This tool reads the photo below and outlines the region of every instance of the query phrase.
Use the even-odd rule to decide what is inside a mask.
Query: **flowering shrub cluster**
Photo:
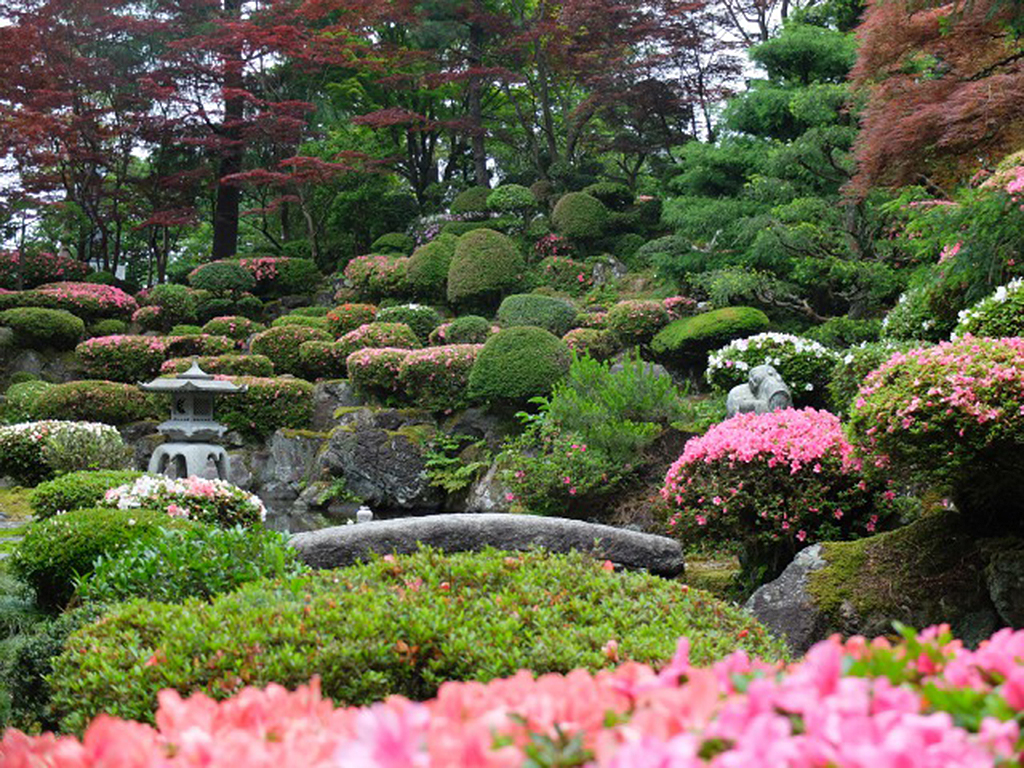
[[[235,377],[218,374],[215,378],[229,380],[246,387],[245,391],[217,399],[216,414],[218,420],[247,440],[254,441],[264,440],[278,429],[310,429],[313,413],[313,384],[301,379],[250,377]]]
[[[86,375],[91,378],[134,383],[151,379],[158,373],[166,355],[166,346],[163,340],[156,337],[133,335],[112,335],[114,336],[95,337],[79,344],[76,348],[76,354],[81,361]]]
[[[827,388],[828,399],[831,410],[839,414],[845,414],[854,402],[861,386],[868,375],[899,351],[905,352],[915,346],[915,342],[887,340],[874,342],[862,342],[857,345],[847,348],[833,368]]]
[[[78,282],[58,282],[41,285],[36,291],[51,308],[68,310],[86,320],[101,318],[129,318],[138,306],[134,298],[119,288],[108,285]]]
[[[498,326],[493,326],[490,321],[483,317],[476,315],[462,315],[449,322],[441,324],[430,333],[428,340],[431,345],[462,344],[481,344],[486,342],[487,338],[498,330]]]
[[[131,316],[131,322],[136,324],[143,330],[149,330],[151,331],[160,330],[163,324],[162,319],[163,311],[161,307],[149,305],[138,308]]]
[[[351,352],[346,359],[346,367],[349,379],[360,391],[386,402],[400,391],[398,378],[401,365],[411,350],[406,348],[382,347],[384,348],[367,347]]]
[[[204,372],[215,374],[259,376],[273,376],[274,366],[271,360],[264,355],[256,354],[224,354],[212,356],[208,355],[203,356],[175,357],[167,360],[161,365],[160,374],[174,374],[186,372],[195,360]]]
[[[839,358],[837,353],[812,340],[788,334],[767,332],[733,341],[709,355],[705,378],[713,388],[726,392],[738,384],[746,383],[750,369],[759,365],[768,364],[774,366],[791,390],[795,403],[814,402],[824,390],[832,370]]]
[[[781,669],[739,651],[705,668],[690,662],[688,640],[682,639],[674,656],[659,671],[631,661],[613,670],[534,676],[526,671],[487,683],[447,683],[433,700],[418,704],[397,696],[365,708],[337,708],[321,694],[318,678],[290,693],[280,685],[246,689],[220,704],[199,693],[185,699],[171,689],[160,694],[155,727],[105,716],[93,720],[81,742],[71,736],[30,736],[10,729],[0,745],[0,757],[11,766],[43,764],[57,768],[99,768],[113,749],[134,755],[138,765],[233,767],[242,763],[317,768],[339,765],[396,766],[461,765],[479,767],[589,765],[598,768],[685,768],[745,766],[985,766],[1014,764],[1023,745],[1016,717],[1024,707],[1020,692],[1024,631],[1000,630],[973,652],[951,639],[945,626],[906,634],[898,644],[855,637],[843,642],[837,636],[813,647],[802,661]],[[618,655],[618,642],[611,637],[603,648],[608,656]]]
[[[557,257],[568,259],[574,254],[574,247],[572,243],[568,238],[555,234],[549,234],[538,239],[534,245],[534,252],[537,258],[541,260],[552,257]]]
[[[577,314],[574,324],[577,328],[606,329],[607,325],[607,311],[600,310],[598,311],[585,311]]]
[[[410,351],[402,361],[399,368],[399,383],[406,397],[418,406],[432,410],[449,412],[466,405],[469,374],[483,344],[455,344]]]
[[[301,258],[257,256],[240,259],[239,264],[255,278],[256,282],[253,292],[258,295],[271,298],[288,295],[309,294],[315,290],[322,277],[313,260]]]
[[[329,330],[336,339],[364,324],[371,323],[374,319],[377,309],[374,304],[346,303],[332,309],[326,316]]]
[[[671,532],[682,537],[705,536],[741,540],[749,561],[743,564],[749,569],[767,568],[769,576],[781,570],[795,551],[818,540],[844,539],[874,532],[889,522],[890,510],[886,503],[893,495],[867,480],[840,423],[832,413],[810,409],[787,409],[761,414],[741,413],[711,428],[705,435],[688,440],[682,455],[670,467],[660,494],[677,510],[668,521]]]
[[[1014,505],[1019,497],[1020,446],[1024,444],[1024,338],[982,339],[966,336],[960,340],[896,353],[867,377],[851,409],[850,430],[853,439],[890,471],[937,483],[957,495],[985,490],[1001,496],[985,514],[992,514],[1004,504]],[[966,497],[957,500],[962,512],[970,505]]]
[[[669,314],[660,300],[630,300],[616,303],[608,312],[606,320],[608,329],[616,333],[626,345],[648,343],[659,330],[670,322]]]
[[[189,284],[196,289],[206,290],[218,295],[222,294],[235,295],[254,290],[256,283],[255,270],[248,270],[237,261],[221,260],[200,265],[191,271],[188,275]]]
[[[664,299],[662,303],[672,320],[694,315],[699,311],[697,300],[686,296],[677,295]]]
[[[100,380],[77,380],[49,386],[43,397],[36,402],[33,408],[34,417],[42,419],[59,419],[96,422],[118,426],[163,415],[165,409],[157,408],[155,396],[144,393],[134,384]]]
[[[565,334],[562,338],[566,343],[570,350],[581,356],[585,354],[597,360],[605,360],[610,358],[620,350],[620,339],[611,331],[594,328],[577,328]]]
[[[162,337],[165,347],[165,355],[169,357],[181,357],[195,355],[205,355],[210,356],[227,354],[235,350],[236,344],[230,337],[213,335],[205,333],[188,335],[170,335]]]
[[[110,425],[87,422],[43,420],[0,427],[0,476],[8,476],[20,484],[32,486],[55,475],[55,469],[47,460],[48,450],[52,451],[51,444],[56,445],[56,453],[61,459],[61,471],[68,472],[83,469],[122,469],[125,459],[124,444],[117,430]],[[70,448],[62,452],[62,447],[68,444]]]
[[[976,336],[995,337],[1021,336],[1024,332],[1024,278],[1016,278],[1005,285],[998,287],[993,293],[974,305],[961,311],[958,316],[958,323],[951,336],[953,341],[968,334]]]
[[[244,341],[255,333],[264,330],[264,326],[242,316],[231,315],[211,318],[202,328],[204,333],[223,336],[239,341]]]
[[[251,527],[265,520],[266,510],[261,500],[257,497],[224,480],[203,478],[195,476],[179,479],[146,474],[128,484],[109,489],[104,495],[102,505],[122,510],[143,508],[165,510],[170,517],[188,519],[227,528],[239,525]]]
[[[89,271],[88,265],[71,257],[44,251],[22,254],[18,251],[0,251],[0,288],[9,289],[16,289],[19,273],[22,279],[22,287],[30,288],[56,280],[81,280]]]
[[[442,319],[438,311],[429,306],[413,303],[382,308],[377,312],[375,320],[379,323],[403,323],[411,329],[421,343],[427,343],[430,333],[440,324]]]
[[[160,312],[153,314],[136,314],[132,320],[139,323],[148,330],[166,330],[178,324],[191,324],[196,322],[201,293],[183,285],[173,284],[160,284],[139,292],[137,296],[140,305],[160,308]],[[155,324],[151,326],[146,323]]]
[[[561,291],[572,294],[583,294],[593,286],[593,279],[590,268],[585,264],[567,257],[559,256],[547,256],[537,264],[536,271],[539,284]],[[558,237],[552,234],[547,237]]]
[[[407,294],[407,269],[410,258],[376,254],[355,257],[346,266],[343,272],[347,282],[361,295],[373,298],[393,297]]]
[[[344,378],[346,374],[346,359],[350,351],[348,347],[338,342],[308,341],[301,344],[299,348],[300,363],[303,371],[304,377],[311,381],[323,379],[333,379]]]
[[[308,341],[332,341],[331,336],[326,330],[296,325],[286,325],[271,328],[255,335],[251,340],[250,349],[252,353],[265,355],[273,362],[276,373],[301,376],[303,372],[299,353],[300,345]]]
[[[364,324],[342,336],[338,341],[341,348],[341,352],[347,355],[359,349],[375,347],[376,348],[388,347],[395,348],[416,349],[421,347],[420,342],[409,326],[403,323],[383,323],[373,322]]]
[[[887,313],[882,322],[881,335],[882,339],[901,340],[919,340],[938,341],[949,332],[949,327],[938,321],[928,304],[928,292],[924,286],[910,288],[901,294],[895,306]]]

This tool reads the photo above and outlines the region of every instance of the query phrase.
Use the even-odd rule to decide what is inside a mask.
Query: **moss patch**
[[[32,512],[29,500],[30,489],[18,487],[0,489],[0,516],[15,520],[24,520],[31,517]]]

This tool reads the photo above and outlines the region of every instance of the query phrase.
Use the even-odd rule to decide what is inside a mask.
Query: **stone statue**
[[[749,371],[748,383],[736,386],[730,390],[726,401],[727,417],[731,417],[738,413],[754,412],[760,414],[792,406],[792,397],[789,389],[778,372],[772,365],[757,365]]]

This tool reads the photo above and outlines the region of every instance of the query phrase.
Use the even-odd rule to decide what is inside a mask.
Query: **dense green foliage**
[[[61,512],[97,506],[107,490],[133,481],[143,473],[132,470],[83,470],[69,473],[57,478],[41,483],[32,490],[29,499],[35,518],[40,520],[51,517]]]
[[[413,251],[407,267],[407,282],[416,297],[428,300],[445,299],[447,292],[447,279],[451,261],[454,255],[458,237],[448,233],[441,233],[431,241],[420,246]]]
[[[301,379],[250,377],[233,377],[233,382],[247,387],[244,392],[220,398],[217,405],[217,417],[219,421],[248,440],[263,440],[279,428],[310,429],[313,412],[313,385]]]
[[[502,330],[488,339],[478,356],[470,374],[469,393],[471,398],[491,402],[522,403],[533,397],[547,395],[555,383],[568,371],[570,360],[568,348],[565,343],[547,331],[533,326],[521,326]]]
[[[431,333],[442,321],[441,315],[434,309],[429,306],[414,304],[407,304],[381,308],[377,313],[375,321],[381,323],[402,323],[408,326],[422,344],[426,344]]]
[[[522,278],[525,268],[525,262],[515,243],[507,236],[490,229],[480,229],[461,236],[457,244],[449,268],[447,283],[447,297],[450,303],[462,306],[491,308],[498,304],[503,294],[511,292]]]
[[[749,307],[727,307],[672,321],[654,336],[651,342],[651,350],[656,356],[672,362],[703,367],[708,353],[732,340],[765,331],[771,326],[768,318],[762,311]]]
[[[0,326],[6,326],[14,331],[16,344],[32,349],[72,349],[85,333],[85,325],[82,319],[65,310],[30,307],[8,309],[0,313]]]
[[[580,192],[572,192],[560,197],[553,210],[551,217],[556,230],[567,237],[578,239],[592,239],[600,236],[608,223],[608,210],[602,202],[587,194]]]
[[[307,341],[331,341],[331,336],[327,330],[297,325],[287,325],[271,328],[257,334],[251,339],[250,348],[253,353],[265,355],[273,362],[276,373],[282,374],[289,373],[299,377],[303,374],[299,353],[300,344]]]
[[[505,327],[530,325],[540,327],[558,336],[562,336],[572,328],[577,314],[577,308],[567,301],[537,294],[515,294],[505,298],[498,309],[497,318],[500,324]]]
[[[81,380],[52,385],[34,404],[32,416],[38,419],[64,419],[99,422],[118,426],[141,420],[157,418],[164,415],[164,410],[153,396],[140,391],[137,386],[120,382],[96,380]]]

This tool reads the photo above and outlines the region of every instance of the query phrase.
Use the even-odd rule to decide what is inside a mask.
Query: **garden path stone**
[[[344,567],[365,559],[371,554],[413,553],[421,543],[448,552],[479,550],[487,546],[517,551],[541,548],[560,553],[572,550],[588,551],[630,569],[644,569],[658,575],[670,577],[678,575],[684,571],[684,558],[679,542],[669,538],[569,519],[506,514],[440,514],[333,527],[295,535],[290,541],[305,562],[316,568]]]

